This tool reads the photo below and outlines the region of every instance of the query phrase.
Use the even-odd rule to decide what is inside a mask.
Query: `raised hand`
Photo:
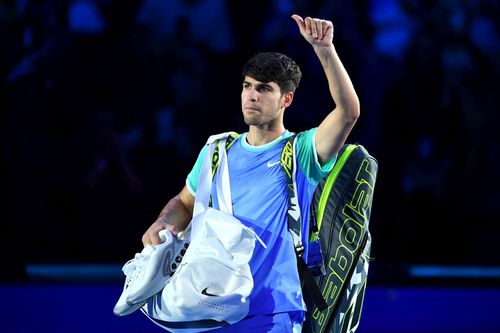
[[[296,22],[302,36],[313,46],[319,46],[319,47],[332,45],[333,40],[334,28],[331,21],[315,18],[307,17],[304,19],[300,16],[296,14],[292,15],[292,17]]]

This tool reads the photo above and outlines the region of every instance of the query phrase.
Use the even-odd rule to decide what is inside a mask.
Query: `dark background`
[[[229,130],[246,131],[240,111],[241,65],[257,51],[280,51],[295,58],[304,74],[292,107],[286,111],[285,122],[288,129],[297,132],[315,126],[334,108],[322,69],[311,47],[300,35],[291,14],[331,19],[335,26],[335,45],[361,100],[362,114],[348,141],[361,143],[380,162],[370,225],[373,238],[373,283],[412,283],[407,268],[417,265],[499,267],[498,245],[500,224],[498,79],[500,66],[499,19],[500,6],[497,1],[420,1],[414,0],[392,1],[219,1],[215,0],[137,1],[0,0],[0,65],[2,236],[0,260],[1,278],[6,281],[27,281],[25,265],[45,263],[123,263],[141,248],[141,236],[162,209],[165,203],[183,187],[185,178],[208,135]]]

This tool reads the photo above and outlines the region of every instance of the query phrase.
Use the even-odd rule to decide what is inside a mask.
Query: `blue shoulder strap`
[[[288,227],[294,240],[295,250],[297,258],[299,276],[303,282],[303,285],[310,295],[315,303],[318,309],[324,310],[328,307],[327,303],[320,290],[314,278],[313,274],[303,259],[304,247],[302,243],[302,221],[300,207],[298,200],[296,181],[296,174],[297,168],[296,163],[295,142],[296,134],[294,133],[286,142],[281,154],[280,164],[286,179],[287,184],[288,202],[288,211],[287,215],[288,223]]]

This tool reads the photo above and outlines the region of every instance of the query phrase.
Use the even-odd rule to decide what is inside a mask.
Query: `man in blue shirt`
[[[236,324],[211,332],[300,332],[306,306],[303,301],[292,235],[288,230],[287,217],[288,201],[285,176],[279,165],[281,150],[291,133],[286,130],[283,120],[285,110],[292,104],[295,92],[302,75],[298,66],[292,59],[280,53],[264,52],[254,56],[244,65],[241,99],[244,120],[248,126],[248,132],[241,134],[227,153],[234,216],[244,224],[251,227],[266,244],[267,248],[257,246],[249,263],[254,279],[254,288],[250,297],[250,310],[248,316]],[[309,204],[315,187],[333,166],[336,155],[346,140],[360,113],[359,101],[351,81],[335,49],[333,42],[334,29],[332,22],[321,19],[292,15],[303,37],[313,48],[324,70],[332,97],[336,106],[317,127],[297,134],[296,143],[297,169],[297,191],[304,226],[303,237],[307,237]],[[144,234],[142,240],[144,245],[155,245],[161,242],[159,232],[164,229],[169,229],[175,234],[185,229],[191,220],[198,182],[198,177],[206,148],[203,148],[180,193],[169,201],[156,220]]]

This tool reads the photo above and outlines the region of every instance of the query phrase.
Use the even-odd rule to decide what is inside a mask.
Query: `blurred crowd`
[[[289,130],[300,131],[316,125],[334,106],[321,68],[309,46],[301,38],[290,14],[331,19],[336,27],[334,41],[361,99],[362,115],[349,140],[363,144],[380,163],[372,213],[373,255],[378,262],[399,265],[418,263],[500,264],[493,250],[500,231],[498,210],[500,177],[496,169],[500,153],[498,83],[500,64],[500,4],[493,0],[387,0],[323,1],[285,0],[239,2],[226,0],[0,0],[0,71],[2,227],[1,268],[3,279],[23,279],[25,263],[60,262],[124,262],[142,247],[141,237],[168,199],[179,191],[208,135],[229,130],[246,131],[240,111],[241,65],[257,51],[279,51],[294,57],[305,74],[292,107],[286,112],[285,121]]]

